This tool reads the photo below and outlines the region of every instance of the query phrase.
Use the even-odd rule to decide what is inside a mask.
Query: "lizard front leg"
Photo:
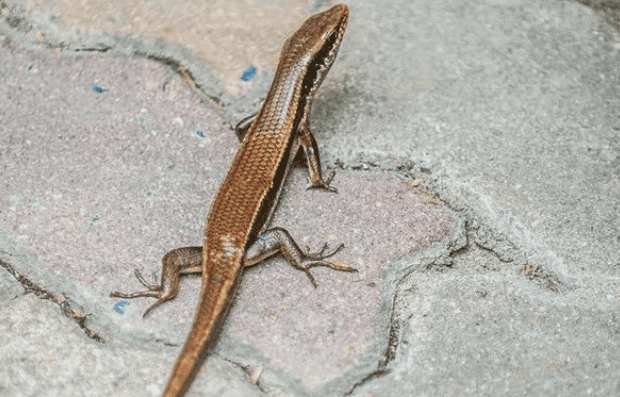
[[[306,246],[306,252],[302,251],[289,233],[289,232],[282,228],[277,227],[263,232],[246,252],[244,263],[244,267],[253,266],[274,255],[280,252],[286,258],[290,265],[305,272],[315,288],[317,287],[316,281],[310,272],[311,268],[317,266],[324,266],[338,271],[353,272],[357,272],[357,269],[340,263],[335,263],[323,260],[332,256],[344,248],[344,244],[341,244],[334,249],[326,253],[327,243],[325,243],[320,251],[316,252],[310,252],[310,248]]]

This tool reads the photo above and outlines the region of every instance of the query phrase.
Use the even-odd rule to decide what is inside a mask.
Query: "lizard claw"
[[[145,291],[128,294],[115,291],[110,294],[110,297],[120,298],[127,299],[132,299],[138,297],[151,297],[160,298],[162,294],[162,286],[157,283],[157,279],[154,274],[155,283],[152,284],[147,282],[143,277],[139,271],[140,270],[135,269],[134,273],[136,278],[148,289]],[[150,308],[147,312],[151,310]]]
[[[152,284],[145,281],[145,280],[137,268],[134,272],[136,278],[140,281],[140,283],[144,285],[148,290],[153,291],[157,291],[161,290],[161,286],[160,285],[157,281],[157,277],[155,272],[152,273],[153,278],[154,282]]]
[[[308,277],[315,288],[318,286],[314,278],[310,272],[310,268],[317,266],[324,266],[338,271],[353,272],[358,272],[358,270],[342,263],[333,263],[322,259],[324,259],[332,256],[344,248],[344,244],[341,244],[326,254],[323,254],[329,244],[325,243],[319,252],[310,252],[310,248],[306,245],[306,252],[302,261],[301,267]]]
[[[329,191],[334,193],[338,193],[338,190],[334,187],[330,186],[330,184],[335,175],[335,171],[332,171],[332,172],[326,181],[320,181],[317,183],[313,183],[309,176],[308,181],[309,183],[307,187],[307,191],[309,189],[325,189]]]

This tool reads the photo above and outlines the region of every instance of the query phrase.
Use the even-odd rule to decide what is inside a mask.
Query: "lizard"
[[[322,175],[317,143],[310,129],[309,117],[314,96],[336,57],[348,23],[349,10],[346,4],[339,4],[308,18],[283,46],[273,82],[257,114],[243,120],[236,126],[242,142],[210,207],[205,226],[203,247],[183,247],[168,252],[162,259],[162,276],[159,284],[146,282],[137,269],[134,274],[148,290],[129,294],[114,291],[110,296],[122,298],[150,297],[157,298],[156,302],[145,311],[144,318],[155,308],[178,295],[181,274],[202,273],[200,295],[193,324],[162,397],[180,397],[185,394],[195,375],[224,318],[240,280],[244,268],[257,264],[280,251],[293,267],[303,270],[316,288],[316,282],[309,270],[315,266],[326,266],[339,271],[353,272],[357,270],[344,264],[324,261],[343,248],[343,243],[325,254],[326,243],[319,252],[302,251],[287,231],[281,228],[267,229],[277,205],[284,182],[299,149],[303,148],[309,170],[308,187],[337,192],[330,184],[335,171],[325,181]]]

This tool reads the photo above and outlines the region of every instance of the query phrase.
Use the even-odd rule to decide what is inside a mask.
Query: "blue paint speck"
[[[121,309],[121,307],[126,305],[130,302],[126,301],[122,301],[117,303],[114,305],[114,310],[120,314],[124,314],[124,313]]]
[[[96,93],[101,93],[105,91],[107,91],[110,89],[105,89],[101,87],[95,86],[93,86],[92,90]]]
[[[242,80],[247,81],[251,80],[256,74],[256,68],[252,65],[242,73]]]

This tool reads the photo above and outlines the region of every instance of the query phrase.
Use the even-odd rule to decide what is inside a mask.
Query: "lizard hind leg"
[[[148,290],[127,294],[116,291],[110,294],[111,297],[115,297],[129,299],[140,297],[150,297],[157,298],[157,301],[147,309],[143,315],[145,319],[151,311],[165,302],[174,299],[177,295],[180,289],[180,276],[183,274],[198,273],[202,271],[202,247],[183,247],[168,252],[162,259],[162,276],[161,281],[158,285],[154,275],[155,282],[151,284],[146,281],[138,270],[135,270],[135,276]]]
[[[154,273],[153,276],[155,283],[151,284],[145,281],[145,280],[137,268],[134,272],[135,277],[148,289],[145,291],[133,293],[123,293],[116,291],[110,294],[111,297],[116,297],[128,299],[131,299],[139,297],[159,297],[161,294],[162,286],[156,283],[156,277]]]

